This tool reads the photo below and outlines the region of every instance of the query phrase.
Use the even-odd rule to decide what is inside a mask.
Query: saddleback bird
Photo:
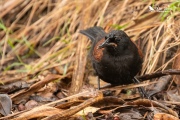
[[[98,77],[104,81],[111,84],[113,86],[121,85],[130,84],[134,82],[139,84],[139,82],[135,77],[135,76],[141,69],[143,60],[142,59],[142,53],[140,49],[133,43],[125,32],[121,30],[112,30],[111,32],[107,33],[100,27],[95,26],[97,27],[92,27],[85,30],[81,30],[80,33],[86,36],[91,40],[92,44],[91,50],[90,51],[90,55],[93,67]],[[142,93],[141,94],[145,95],[145,91],[141,88],[138,90]],[[100,82],[98,78],[98,88],[100,88]]]

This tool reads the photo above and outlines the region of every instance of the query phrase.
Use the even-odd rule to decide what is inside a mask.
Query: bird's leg
[[[100,89],[100,79],[101,78],[97,77],[98,89],[99,91]]]
[[[109,83],[107,85],[101,86],[100,85],[100,79],[101,78],[97,77],[97,89],[99,90],[105,88],[112,87],[114,86]]]
[[[142,97],[145,98],[149,99],[150,96],[147,95],[143,87],[138,87],[138,90]],[[140,82],[135,76],[133,79],[134,84],[135,83],[140,83]]]

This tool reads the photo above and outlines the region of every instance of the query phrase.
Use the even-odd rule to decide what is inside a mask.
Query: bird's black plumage
[[[113,85],[117,85],[128,84],[133,83],[133,79],[136,74],[141,70],[142,64],[142,55],[136,45],[133,43],[125,32],[121,30],[114,30],[108,33],[104,33],[106,32],[100,27],[92,27],[85,30],[81,30],[80,33],[81,33],[88,37],[92,42],[92,46],[90,51],[90,55],[93,66],[99,78],[106,82],[110,83]]]

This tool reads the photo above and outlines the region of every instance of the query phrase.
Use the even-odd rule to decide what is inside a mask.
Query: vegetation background
[[[90,71],[88,64],[87,54],[91,44],[87,38],[79,34],[79,30],[94,26],[100,26],[104,28],[106,32],[115,29],[122,29],[130,36],[132,41],[135,41],[142,50],[144,55],[144,61],[142,70],[140,74],[141,75],[147,74],[168,69],[179,69],[180,65],[178,61],[180,53],[178,49],[180,42],[180,0],[0,0],[0,73],[1,87],[5,85],[10,85],[8,92],[3,91],[3,93],[8,93],[14,104],[19,104],[22,99],[29,100],[31,95],[39,92],[43,89],[45,85],[58,84],[62,85],[53,91],[51,86],[51,93],[55,93],[64,90],[66,95],[69,96],[80,92],[78,91],[82,91],[83,81],[87,81]],[[26,83],[29,89],[25,91],[22,86],[12,92],[12,86],[17,82],[22,84]],[[174,77],[175,85],[179,86],[178,76]],[[172,81],[168,88],[173,87],[173,79]],[[65,83],[58,83],[62,80]]]

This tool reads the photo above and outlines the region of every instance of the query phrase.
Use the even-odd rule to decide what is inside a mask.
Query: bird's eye
[[[119,41],[119,38],[117,37],[115,37],[115,41]]]

